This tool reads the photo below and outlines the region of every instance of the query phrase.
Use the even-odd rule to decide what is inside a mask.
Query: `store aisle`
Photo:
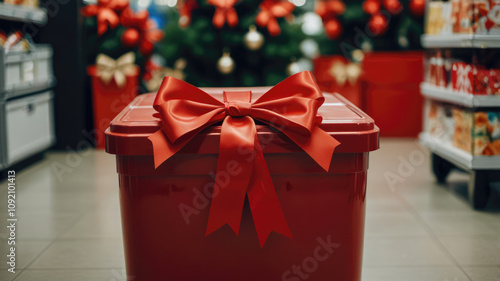
[[[431,174],[428,153],[413,140],[400,140],[384,139],[381,144],[381,150],[371,153],[368,190],[363,281],[403,281],[407,280],[448,281],[476,280],[481,281],[500,280],[500,209],[478,212],[472,210],[463,195],[466,189],[467,176],[455,172],[446,187],[435,185]],[[15,276],[6,271],[6,241],[1,241],[0,269],[0,280],[11,280],[14,276],[16,281],[40,280],[63,281],[93,280],[97,281],[134,280],[125,276],[118,199],[118,186],[114,157],[100,150],[77,153],[48,153],[46,159],[17,174],[18,218],[18,270]],[[1,221],[5,221],[6,199],[0,201]],[[492,196],[493,205],[499,206],[500,196],[497,189]],[[3,226],[0,231],[0,239],[6,240],[7,234]],[[0,186],[6,186],[5,180]]]

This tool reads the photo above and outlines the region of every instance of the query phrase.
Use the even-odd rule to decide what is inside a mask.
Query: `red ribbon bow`
[[[121,12],[129,6],[129,2],[125,0],[98,0],[97,5],[87,5],[81,9],[82,14],[87,17],[97,16],[98,36],[100,36],[106,32],[108,28],[113,29],[119,25],[120,21],[117,12]]]
[[[223,121],[221,131],[217,175],[228,170],[241,172],[231,175],[229,179],[216,176],[206,236],[227,223],[238,236],[245,196],[247,195],[261,247],[272,231],[291,238],[291,234],[282,211],[259,141],[254,120],[261,121],[281,131],[313,158],[324,170],[328,171],[335,147],[340,143],[316,125],[317,110],[324,101],[323,95],[310,72],[302,72],[290,77],[269,90],[256,101],[251,104],[251,92],[224,92],[224,102],[219,101],[203,91],[185,82],[169,77],[164,78],[154,103],[154,108],[159,112],[161,129],[149,137],[153,147],[155,168],[177,152],[203,129],[217,122]]]
[[[216,7],[212,22],[214,26],[221,29],[226,21],[230,27],[235,27],[238,23],[238,17],[236,11],[233,6],[238,0],[209,0],[208,3]]]
[[[153,21],[149,19],[149,14],[147,10],[141,11],[135,13],[132,9],[128,8],[122,12],[120,19],[123,26],[129,29],[136,29],[139,35],[134,43],[133,41],[131,45],[135,46],[139,45],[139,49],[142,55],[149,56],[153,52],[154,48],[154,44],[162,40],[164,35],[162,31],[158,29]]]
[[[257,16],[255,21],[258,26],[267,28],[271,36],[276,36],[280,34],[281,30],[279,24],[277,20],[278,17],[284,17],[288,15],[295,9],[295,5],[289,1],[271,0],[265,0],[258,6],[261,10]]]

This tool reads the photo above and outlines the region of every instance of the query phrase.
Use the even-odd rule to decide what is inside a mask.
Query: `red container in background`
[[[97,66],[89,66],[87,69],[87,73],[91,76],[92,98],[93,108],[94,128],[96,137],[95,142],[96,148],[105,149],[105,137],[104,132],[109,126],[112,119],[119,113],[138,95],[139,79],[139,68],[137,67],[135,75],[130,75],[126,77],[126,84],[120,88],[112,78],[109,84],[104,83],[101,78],[97,76]]]
[[[423,80],[423,52],[374,52],[365,54],[365,57],[363,61],[362,88],[361,94],[362,104],[361,108],[369,115],[376,120],[381,132],[381,136],[388,137],[415,137],[420,133],[422,126],[422,114],[423,98],[420,93],[419,85]]]
[[[212,175],[216,172],[219,146],[220,126],[211,126],[193,138],[182,150],[155,169],[151,142],[147,138],[159,129],[158,119],[151,116],[156,112],[152,107],[155,95],[147,94],[138,97],[111,122],[111,126],[106,132],[106,148],[109,153],[116,154],[120,186],[120,197],[127,276],[141,281],[172,280],[193,281],[206,280],[223,281],[227,280],[248,281],[305,280],[318,281],[332,280],[353,281],[361,280],[368,153],[378,148],[378,130],[373,120],[339,95],[325,94],[326,100],[318,112],[323,118],[321,128],[329,133],[341,143],[335,150],[329,173],[324,172],[318,164],[282,133],[265,125],[257,125],[258,134],[269,170],[285,217],[294,239],[272,233],[261,249],[247,200],[244,206],[240,230],[238,237],[227,225],[205,237],[210,207],[210,198],[206,191],[213,181]],[[268,88],[238,88],[243,91],[252,90],[254,100]],[[222,89],[202,89],[218,99],[222,101]]]
[[[351,77],[347,72],[347,65],[351,64],[345,57],[337,55],[333,56],[321,56],[313,60],[314,68],[314,76],[321,90],[331,93],[338,93],[347,99],[357,107],[361,107],[361,85],[359,77]],[[342,72],[342,78],[335,77],[336,74],[335,67],[340,65],[345,68]]]

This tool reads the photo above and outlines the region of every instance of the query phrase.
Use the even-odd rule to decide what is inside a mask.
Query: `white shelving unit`
[[[438,154],[441,157],[451,162],[455,165],[461,168],[469,170],[483,170],[500,169],[500,156],[474,156],[467,152],[461,149],[455,147],[451,144],[444,143],[440,140],[434,137],[427,133],[421,133],[419,136],[420,143],[426,147],[434,153]]]
[[[439,101],[451,103],[462,106],[470,108],[489,107],[500,107],[500,96],[476,95],[460,92],[458,92],[448,88],[438,87],[426,82],[422,82],[420,86],[421,92],[424,97]]]
[[[452,34],[450,35],[423,35],[421,39],[422,46],[425,48],[500,48],[500,35],[487,35],[465,34]]]
[[[30,22],[40,24],[45,24],[47,21],[47,10],[40,8],[34,8],[18,5],[14,5],[10,4],[0,3],[0,19],[5,20],[23,22]]]
[[[428,134],[424,132],[419,135],[420,143],[430,150],[432,154],[432,167],[434,174],[439,182],[444,182],[451,169],[455,167],[468,171],[471,174],[468,191],[470,204],[476,209],[481,209],[486,206],[489,198],[490,190],[490,183],[494,181],[500,181],[500,156],[476,156]],[[447,88],[438,87],[425,82],[421,84],[421,93],[427,99],[433,100],[465,107],[473,110],[481,108],[500,108],[500,96],[496,96],[476,95],[460,92]],[[500,35],[453,34],[449,35],[422,35],[421,42],[424,47],[429,49],[433,48],[442,49],[467,48],[477,49],[492,48],[500,48]]]
[[[53,103],[54,94],[51,88],[56,84],[53,76],[52,63],[53,52],[50,45],[34,45],[38,47],[26,52],[7,52],[0,46],[0,172],[32,156],[41,153],[52,146],[55,142]],[[23,23],[44,25],[49,20],[46,9],[0,3],[0,24],[11,21],[19,30],[23,30]]]

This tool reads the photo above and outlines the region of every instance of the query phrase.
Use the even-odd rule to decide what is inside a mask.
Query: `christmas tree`
[[[247,0],[243,1],[229,0],[181,0],[177,4],[177,9],[170,10],[167,15],[170,21],[164,30],[165,34],[164,40],[159,44],[158,53],[165,58],[168,66],[174,68],[175,63],[182,58],[186,81],[199,86],[241,86],[274,85],[293,73],[303,70],[310,70],[312,66],[311,60],[320,54],[325,55],[339,54],[351,59],[353,51],[358,50],[368,51],[379,50],[414,49],[420,48],[419,38],[422,32],[422,15],[425,2],[421,0],[352,0],[348,1],[334,0],[309,1],[303,0]]]

